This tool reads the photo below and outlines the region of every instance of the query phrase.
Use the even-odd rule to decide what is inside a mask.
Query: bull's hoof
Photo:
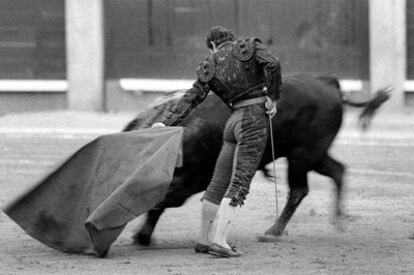
[[[134,242],[134,243],[145,246],[149,246],[151,243],[151,235],[146,234],[141,232],[139,232],[133,236]]]
[[[258,235],[257,237],[257,241],[262,242],[278,242],[280,240],[280,236],[278,236],[270,234],[266,234],[262,235]]]
[[[108,254],[109,248],[103,251],[96,251],[95,253],[96,257],[101,258],[106,258],[106,257]]]

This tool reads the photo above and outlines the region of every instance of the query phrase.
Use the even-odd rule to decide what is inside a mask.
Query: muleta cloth
[[[183,127],[162,127],[144,129],[130,132],[113,134],[101,136],[85,145],[45,177],[37,181],[35,185],[5,207],[4,212],[31,236],[50,247],[65,252],[90,254],[94,253],[100,257],[105,257],[110,245],[114,242],[128,222],[149,210],[164,199],[176,167],[182,163],[182,149]]]

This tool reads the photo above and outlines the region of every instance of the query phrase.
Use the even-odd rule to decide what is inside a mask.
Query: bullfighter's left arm
[[[175,126],[183,120],[191,111],[194,108],[205,99],[209,91],[208,84],[197,80],[193,85],[193,87],[187,90],[183,96],[179,101],[175,107],[173,107],[171,111],[167,113],[163,120],[161,121],[164,125],[169,126]]]

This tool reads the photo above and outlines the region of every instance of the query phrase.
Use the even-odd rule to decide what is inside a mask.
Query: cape
[[[100,257],[105,257],[110,245],[114,242],[128,222],[151,209],[164,199],[174,173],[175,167],[182,162],[182,151],[183,127],[160,127],[100,136],[82,147],[45,176],[36,181],[31,188],[9,203],[3,210],[14,221],[31,236],[49,247],[65,252],[90,254],[95,253]]]

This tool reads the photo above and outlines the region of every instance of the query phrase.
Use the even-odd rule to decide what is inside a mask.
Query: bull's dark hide
[[[336,185],[336,204],[335,213],[337,217],[341,217],[340,203],[342,194],[342,180],[345,169],[344,165],[330,156],[328,151],[341,126],[343,115],[343,105],[345,98],[339,90],[339,83],[336,78],[330,76],[317,78],[307,75],[298,75],[284,78],[281,98],[278,103],[278,113],[272,121],[276,151],[276,158],[286,157],[288,162],[288,181],[290,189],[288,201],[281,215],[276,223],[266,231],[266,237],[272,237],[281,235],[295,210],[308,191],[307,173],[311,170],[331,178]],[[140,244],[146,245],[150,243],[152,233],[160,216],[165,208],[181,206],[190,196],[206,189],[213,172],[215,162],[220,150],[222,141],[222,132],[230,113],[228,108],[216,95],[210,95],[179,124],[185,127],[184,136],[184,163],[183,167],[175,171],[172,183],[164,201],[148,212],[147,219],[144,225],[135,237]],[[171,94],[151,108],[141,113],[125,127],[125,131],[142,128],[149,127],[155,122],[159,121],[168,110],[177,103],[183,91],[178,91]],[[355,106],[370,106],[363,112],[370,118],[377,107],[389,97],[386,93],[381,92],[372,100],[359,103]],[[265,166],[272,161],[271,149],[269,140],[266,151],[260,164],[259,168],[266,172]]]

